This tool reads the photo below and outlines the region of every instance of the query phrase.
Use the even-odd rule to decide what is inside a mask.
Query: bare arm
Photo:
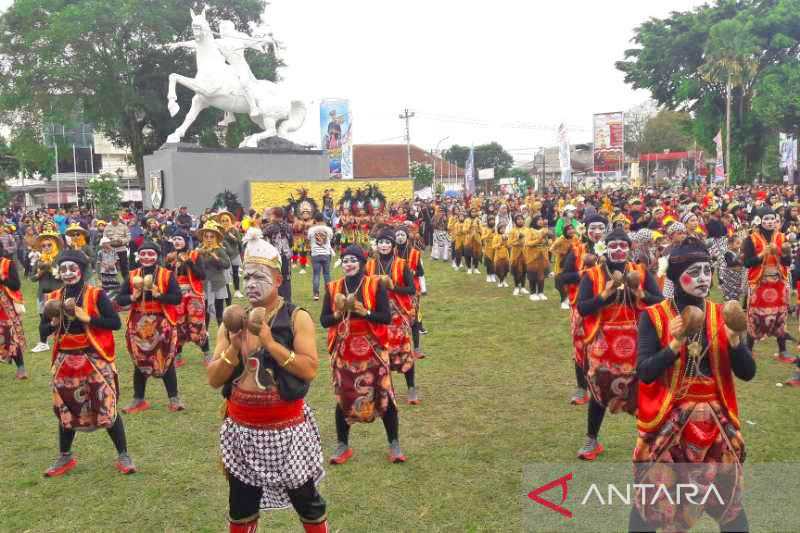
[[[299,310],[294,317],[294,340],[293,345],[294,359],[289,350],[274,340],[268,326],[263,327],[259,335],[259,339],[264,347],[268,350],[273,359],[291,373],[305,381],[312,381],[316,377],[319,364],[315,338],[315,330],[313,321],[307,311]]]
[[[241,338],[242,332],[231,336],[230,342],[224,325],[221,325],[218,331],[214,353],[214,359],[209,365],[207,371],[208,382],[211,387],[216,389],[224,385],[233,374],[240,361],[239,355],[241,348]]]

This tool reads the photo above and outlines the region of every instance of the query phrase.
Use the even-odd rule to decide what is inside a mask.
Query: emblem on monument
[[[195,92],[190,109],[181,125],[167,139],[167,143],[178,143],[202,110],[212,106],[224,111],[225,115],[220,125],[227,125],[234,121],[234,113],[246,113],[263,131],[247,137],[240,143],[240,147],[257,147],[260,140],[276,136],[285,138],[288,133],[298,130],[305,120],[306,106],[302,101],[291,99],[279,84],[266,80],[257,80],[245,59],[244,51],[248,49],[265,52],[271,47],[277,52],[279,46],[270,33],[253,31],[253,35],[238,31],[230,20],[219,20],[217,38],[208,24],[205,7],[199,15],[190,10],[194,40],[168,44],[167,48],[187,48],[196,51],[197,72],[194,78],[173,73],[169,74],[168,107],[171,117],[180,111],[175,91],[177,83]]]
[[[154,171],[149,175],[150,197],[152,207],[159,210],[163,205],[164,194],[163,193],[163,186],[162,171]]]

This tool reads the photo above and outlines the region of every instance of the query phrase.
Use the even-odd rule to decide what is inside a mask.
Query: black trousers
[[[389,443],[399,438],[399,419],[397,409],[394,403],[390,402],[386,412],[382,418],[387,435],[387,439]],[[337,436],[338,442],[349,444],[349,439],[350,426],[347,422],[341,407],[337,404],[335,412],[335,417]]]
[[[123,252],[117,252],[118,262],[119,260],[119,266],[123,281],[127,280],[129,273],[128,255],[127,250]]]
[[[177,376],[174,364],[174,362],[165,373],[162,378],[169,398],[174,398],[178,396]],[[145,390],[148,377],[143,374],[138,368],[135,368],[133,377],[134,399],[145,399]]]
[[[232,521],[248,521],[257,517],[260,510],[260,501],[264,490],[260,487],[255,487],[244,483],[232,475],[227,473],[229,485],[229,516]],[[301,521],[305,523],[319,523],[325,521],[326,511],[326,502],[319,493],[312,479],[309,479],[305,484],[296,489],[291,489],[287,491],[291,502]]]
[[[127,451],[127,446],[125,430],[123,424],[122,417],[118,414],[114,424],[109,428],[107,428],[107,432],[113,443],[118,453],[122,453]],[[61,453],[67,453],[71,451],[72,445],[76,434],[75,430],[63,428],[59,423],[59,448]]]

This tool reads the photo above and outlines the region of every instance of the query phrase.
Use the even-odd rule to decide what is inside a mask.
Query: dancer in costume
[[[77,223],[72,223],[67,228],[65,234],[69,241],[69,248],[80,252],[86,255],[87,259],[87,269],[85,276],[87,281],[92,279],[93,273],[93,266],[96,261],[96,253],[93,246],[89,242],[89,232]]]
[[[524,247],[525,267],[531,293],[529,297],[530,301],[543,301],[548,299],[544,292],[545,274],[550,265],[548,255],[550,240],[550,232],[546,226],[547,221],[539,215],[534,215],[531,221],[531,226],[525,237]]]
[[[413,300],[416,293],[412,272],[404,260],[395,255],[395,231],[387,227],[376,238],[377,257],[368,260],[365,269],[365,274],[369,276],[380,276],[383,284],[387,287],[392,318],[388,331],[387,343],[391,370],[404,374],[408,389],[408,404],[419,404],[415,381],[415,356],[412,346],[412,325],[416,318]]]
[[[514,297],[523,294],[529,294],[528,290],[525,286],[526,279],[525,244],[525,240],[529,233],[529,229],[525,227],[525,217],[521,214],[514,215],[514,226],[508,233],[508,242],[510,246],[510,267],[514,280],[515,287],[513,293]]]
[[[229,487],[229,531],[233,533],[253,533],[257,531],[260,511],[293,507],[307,533],[324,533],[328,531],[326,504],[316,488],[324,475],[320,434],[313,414],[304,397],[318,370],[314,322],[306,311],[284,300],[277,292],[281,282],[281,253],[262,238],[259,230],[250,227],[247,234],[243,269],[245,294],[253,309],[245,326],[243,310],[234,329],[228,330],[228,323],[220,327],[212,362],[208,368],[208,382],[214,388],[221,388],[225,399],[224,420],[219,432],[221,457]],[[262,316],[251,314],[260,310]]]
[[[76,431],[91,431],[105,427],[115,447],[118,455],[115,466],[123,474],[134,473],[136,468],[127,451],[126,435],[122,419],[118,411],[119,387],[115,359],[115,344],[113,332],[121,328],[121,321],[110,300],[103,290],[88,284],[85,275],[88,263],[84,254],[75,250],[67,250],[58,258],[58,271],[64,287],[50,293],[48,298],[57,313],[48,324],[48,334],[54,334],[51,387],[55,414],[59,422],[59,455],[54,463],[45,473],[45,477],[57,477],[75,468],[77,463],[71,452]]]
[[[410,235],[414,233],[413,229],[409,229],[408,225],[401,225],[395,231],[395,238],[396,242],[395,253],[397,256],[405,261],[413,276],[415,291],[413,298],[413,302],[415,310],[412,326],[412,333],[413,347],[415,358],[420,359],[425,357],[420,348],[420,336],[423,329],[421,307],[422,295],[427,295],[427,288],[421,250],[410,242]]]
[[[479,209],[474,207],[470,209],[469,217],[465,219],[466,229],[464,241],[464,256],[467,269],[467,274],[479,274],[478,267],[482,256],[481,235],[481,225]]]
[[[178,394],[177,376],[174,363],[177,347],[178,332],[176,326],[177,308],[183,297],[173,271],[158,265],[160,246],[150,241],[144,241],[138,252],[140,267],[130,272],[130,276],[123,285],[116,301],[121,307],[131,306],[126,329],[127,348],[134,364],[133,385],[134,392],[133,401],[122,411],[127,414],[133,414],[149,409],[151,405],[145,399],[145,390],[148,377],[162,378],[169,400],[169,411],[183,411],[185,407]]]
[[[433,241],[431,253],[432,260],[450,261],[451,242],[448,232],[448,217],[440,205],[436,205],[434,209],[434,213],[432,221],[433,229]]]
[[[60,288],[62,284],[58,277],[58,271],[56,259],[63,247],[63,243],[59,234],[53,231],[43,231],[36,237],[36,244],[39,251],[39,256],[33,266],[33,273],[32,280],[37,282],[37,310],[40,316],[39,331],[39,343],[30,351],[36,353],[50,350],[47,340],[50,331],[49,321],[45,319],[43,312],[44,305],[50,293]]]
[[[5,256],[3,245],[0,242],[0,363],[9,363],[13,361],[16,367],[16,372],[15,376],[17,380],[25,380],[29,378],[24,365],[24,358],[23,353],[26,346],[26,341],[20,315],[24,310],[21,290],[21,283],[18,272],[13,260]]]
[[[735,300],[740,301],[744,292],[746,280],[745,272],[741,252],[741,248],[743,241],[738,235],[731,235],[727,240],[727,247],[720,261],[719,272],[719,278],[723,296],[725,301]]]
[[[789,307],[788,268],[791,264],[790,249],[787,243],[784,247],[784,235],[778,229],[778,217],[772,209],[765,207],[758,212],[762,222],[744,242],[742,251],[744,258],[743,264],[747,269],[747,277],[749,289],[747,303],[748,333],[748,346],[752,352],[755,342],[769,336],[776,337],[779,351],[776,355],[779,359],[790,362],[794,361],[787,349],[787,335],[785,331],[785,325]]]
[[[207,221],[197,233],[202,243],[198,249],[201,266],[205,274],[204,290],[206,301],[206,311],[205,322],[207,331],[212,314],[216,317],[217,325],[221,324],[226,300],[228,296],[226,272],[232,262],[222,245],[223,235],[218,224],[213,221]]]
[[[115,299],[120,287],[119,274],[117,265],[119,260],[117,255],[111,245],[111,241],[106,237],[103,236],[100,240],[100,247],[97,258],[97,270],[99,274],[101,285],[107,296],[111,299]]]
[[[748,382],[755,376],[756,366],[750,350],[742,339],[747,325],[740,307],[732,314],[729,309],[708,299],[713,273],[712,258],[704,245],[696,237],[689,237],[670,252],[668,275],[675,288],[674,297],[646,309],[639,323],[637,441],[633,456],[636,484],[665,483],[672,497],[644,498],[637,494],[630,518],[630,531],[654,531],[658,529],[689,531],[705,511],[718,523],[722,531],[749,531],[748,522],[742,503],[742,465],[745,455],[733,376]],[[701,479],[701,488],[713,484],[722,501],[715,497],[701,500],[674,499],[675,489],[694,485]],[[700,320],[694,321],[687,309],[691,305]]]
[[[594,266],[593,264],[587,265],[585,261],[587,255],[591,255],[591,261],[597,262],[597,253],[594,248],[605,237],[608,220],[599,215],[593,215],[586,220],[587,236],[587,242],[582,244],[575,234],[575,228],[571,224],[564,227],[564,236],[570,239],[571,247],[562,261],[561,273],[558,275],[567,293],[570,307],[570,332],[573,343],[573,355],[576,379],[576,390],[569,402],[574,405],[583,405],[589,400],[588,389],[588,384],[586,380],[586,358],[583,322],[583,318],[577,308],[579,286],[582,276],[586,269]]]
[[[211,361],[209,350],[209,337],[206,325],[206,308],[203,283],[205,279],[205,271],[200,257],[200,253],[196,250],[189,250],[188,245],[189,240],[187,235],[179,231],[174,234],[170,239],[174,250],[165,257],[165,267],[173,271],[182,294],[182,301],[176,308],[176,325],[178,333],[176,363],[176,367],[183,366],[182,350],[184,345],[190,342],[194,343],[202,350],[204,363],[206,367]]]
[[[381,284],[379,278],[365,275],[366,255],[359,246],[351,246],[342,255],[342,267],[345,277],[328,284],[320,319],[322,326],[328,328],[328,348],[331,358],[334,391],[337,402],[335,417],[338,443],[330,464],[345,464],[354,454],[349,445],[350,424],[361,422],[371,423],[377,418],[382,418],[389,443],[389,460],[394,463],[405,462],[407,457],[401,451],[399,440],[399,419],[392,382],[387,344],[388,338],[387,325],[391,323],[391,311],[386,288]]]
[[[452,228],[454,246],[453,253],[453,269],[460,270],[463,261],[466,265],[466,259],[465,254],[469,253],[466,248],[469,235],[469,230],[471,226],[471,222],[467,220],[466,216],[463,212],[459,211]],[[471,273],[468,268],[468,273]]]
[[[486,217],[486,224],[481,227],[481,245],[483,252],[484,265],[487,273],[486,280],[487,283],[497,283],[497,279],[494,268],[494,238],[496,234],[495,229],[495,216],[491,214]]]
[[[591,461],[605,450],[597,438],[607,408],[613,413],[623,411],[633,414],[636,409],[636,387],[637,321],[639,312],[647,305],[658,303],[662,298],[655,279],[643,266],[630,262],[631,240],[623,228],[617,228],[605,237],[605,260],[585,272],[581,279],[577,300],[577,308],[583,319],[587,382],[591,395],[588,411],[587,436],[585,444],[578,452],[579,459]]]
[[[496,283],[498,288],[506,288],[509,286],[506,278],[510,269],[510,250],[508,240],[508,234],[495,230],[492,240],[493,261],[492,261]]]
[[[229,306],[232,302],[232,297],[240,298],[244,297],[240,291],[240,277],[239,272],[242,264],[241,259],[241,235],[235,224],[233,214],[227,211],[217,212],[214,218],[223,234],[223,238],[221,243],[230,260],[230,265],[225,272],[226,280],[232,281],[235,293],[231,293],[229,285],[226,288],[228,293],[227,302]]]

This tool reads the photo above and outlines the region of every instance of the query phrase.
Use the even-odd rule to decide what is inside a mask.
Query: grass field
[[[547,282],[549,302],[533,302],[484,282],[485,276],[454,273],[448,264],[426,261],[429,294],[422,305],[428,334],[422,344],[429,357],[418,364],[417,377],[422,405],[407,406],[403,376],[394,379],[399,398],[401,443],[410,460],[404,465],[389,465],[383,424],[355,425],[350,438],[356,454],[349,464],[328,470],[320,489],[327,501],[332,531],[519,531],[522,525],[520,502],[522,469],[525,464],[573,462],[585,435],[585,408],[567,404],[574,385],[567,312],[561,310],[551,281]],[[73,448],[79,466],[61,479],[46,479],[41,475],[57,455],[57,425],[48,384],[50,353],[25,354],[31,380],[16,383],[13,366],[0,366],[0,531],[122,531],[126,532],[221,531],[226,528],[227,486],[217,463],[220,394],[207,386],[199,351],[193,347],[185,351],[189,363],[179,370],[179,386],[188,411],[170,414],[162,382],[150,379],[147,395],[154,408],[144,413],[124,417],[130,452],[140,472],[124,477],[114,469],[115,450],[104,431],[78,435]],[[789,376],[791,366],[773,361],[774,341],[758,346],[757,375],[751,383],[736,382],[740,408],[743,427],[750,462],[800,461],[798,406],[800,390],[775,387]],[[326,459],[335,445],[334,404],[323,329],[319,328],[320,374],[307,397],[321,428]],[[607,416],[600,438],[607,450],[601,462],[629,462],[634,440],[634,421],[630,416]],[[132,367],[120,333],[116,341],[123,404],[132,396]],[[301,531],[292,510],[262,515],[261,531]],[[294,276],[294,298],[318,318],[319,304],[311,301],[311,274]],[[29,347],[36,343],[35,285],[24,285],[28,313],[24,321]],[[790,332],[796,333],[796,322],[792,319]]]

